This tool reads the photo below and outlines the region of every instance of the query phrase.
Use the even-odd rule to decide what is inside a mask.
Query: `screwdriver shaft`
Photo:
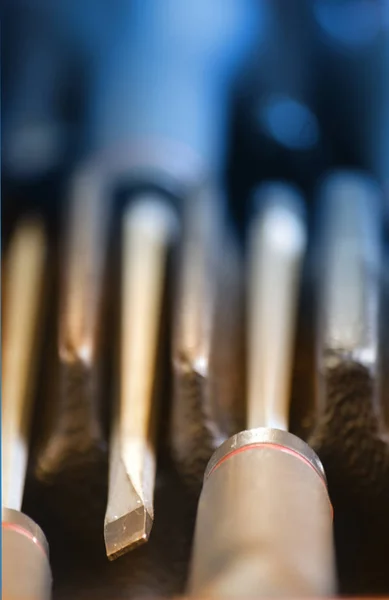
[[[7,253],[5,269],[6,278],[4,299],[2,361],[2,505],[17,510],[21,509],[28,456],[31,416],[38,351],[39,334],[42,312],[42,299],[46,245],[45,235],[42,224],[39,220],[26,220],[18,226]]]
[[[316,370],[317,382],[317,402],[315,408],[315,419],[310,436],[310,444],[325,460],[327,474],[330,481],[336,481],[335,493],[339,494],[340,505],[353,494],[358,495],[360,506],[376,506],[377,514],[384,497],[389,465],[387,442],[384,435],[383,408],[380,403],[380,350],[379,346],[380,302],[382,275],[382,243],[381,228],[382,200],[379,186],[367,175],[354,171],[338,171],[329,174],[323,184],[320,193],[320,224],[323,229],[320,240],[320,279],[317,283],[318,293],[318,337]]]
[[[292,188],[279,184],[267,184],[258,191],[257,200],[260,208],[251,225],[249,236],[248,345],[248,428],[261,427],[272,427],[286,430],[288,428],[290,385],[294,338],[294,327],[300,272],[306,244],[306,236],[301,199]]]
[[[156,414],[155,389],[158,345],[167,254],[176,227],[173,210],[158,198],[151,195],[139,198],[125,211],[123,228],[122,281],[121,304],[121,327],[120,392],[113,419],[110,464],[109,491],[104,530],[107,555],[112,560],[141,542],[147,541],[151,528],[154,514],[153,499],[156,464],[154,434]]]
[[[21,511],[28,458],[32,413],[43,311],[43,299],[46,250],[46,239],[43,223],[37,218],[23,220],[19,223],[10,243],[5,260],[5,285],[3,315],[2,352],[2,599],[9,600],[24,598],[31,600],[49,600],[51,596],[51,574],[47,541],[39,526]]]
[[[380,259],[379,214],[378,188],[373,181],[351,174],[336,174],[327,180],[322,192],[324,198],[322,216],[325,229],[323,234],[322,247],[325,259],[321,289],[321,341],[320,346],[327,351],[335,352],[375,367],[376,361],[378,337],[378,310],[379,296],[378,287],[370,284],[379,277]]]

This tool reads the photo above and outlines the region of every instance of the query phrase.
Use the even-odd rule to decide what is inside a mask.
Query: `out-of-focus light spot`
[[[299,191],[291,185],[283,183],[279,181],[269,181],[261,185],[257,190],[255,197],[255,204],[258,208],[267,218],[260,220],[261,233],[261,237],[265,236],[267,242],[272,248],[276,248],[278,252],[284,252],[289,255],[301,253],[306,243],[305,210],[304,202],[300,195]]]
[[[260,108],[258,117],[261,128],[269,136],[273,138],[280,144],[292,150],[306,150],[310,149],[318,143],[320,135],[318,122],[315,116],[307,106],[287,96],[280,95],[278,96],[271,96]]]
[[[356,48],[366,45],[373,42],[383,25],[385,11],[380,2],[373,2],[370,0],[315,0],[313,6],[314,13],[316,20],[324,33],[335,41],[347,47]]]

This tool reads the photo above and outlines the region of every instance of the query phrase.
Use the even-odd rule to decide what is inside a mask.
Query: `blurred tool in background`
[[[364,174],[355,172],[338,172],[327,177],[320,190],[321,268],[317,280],[318,292],[317,296],[319,321],[317,355],[317,378],[318,384],[316,429],[312,435],[311,441],[321,454],[332,474],[336,463],[337,486],[341,485],[349,490],[357,488],[358,496],[371,499],[380,494],[381,469],[385,468],[387,451],[378,436],[382,428],[382,413],[379,402],[379,346],[378,342],[380,286],[382,282],[381,193],[375,182]],[[327,443],[331,448],[331,460],[327,453]]]
[[[270,183],[259,189],[256,196],[256,206],[249,234],[248,348],[248,425],[251,429],[234,435],[215,452],[207,467],[198,510],[189,590],[192,596],[219,597],[262,596],[317,596],[335,593],[334,555],[332,532],[332,510],[323,469],[317,456],[303,441],[286,431],[288,423],[291,363],[296,302],[299,286],[301,265],[306,243],[306,234],[301,199],[293,188],[279,183]]]
[[[178,469],[191,489],[199,491],[205,467],[213,451],[235,431],[244,425],[244,409],[241,397],[243,387],[242,262],[237,245],[226,218],[226,205],[219,189],[210,182],[194,192],[186,200],[183,217],[183,234],[177,264],[177,282],[173,304],[173,398],[171,436],[172,450]]]
[[[38,217],[20,221],[11,240],[5,262],[5,283],[2,338],[2,599],[9,600],[24,598],[28,600],[45,600],[50,597],[51,583],[48,544],[40,527],[31,519],[21,512],[29,451],[31,425],[37,366],[39,362],[43,309],[44,273],[46,254],[46,237],[42,221]]]
[[[156,468],[156,450],[155,439],[160,389],[156,389],[162,311],[167,265],[167,254],[173,238],[177,231],[176,217],[171,207],[161,195],[142,193],[131,200],[123,219],[120,339],[120,366],[118,398],[114,412],[111,439],[109,494],[104,526],[105,541],[108,558],[113,559],[137,545],[148,540],[154,517],[154,488]]]
[[[107,199],[101,200],[96,193],[88,174],[80,173],[75,178],[74,189],[62,223],[65,235],[61,242],[58,262],[59,286],[53,333],[55,337],[55,350],[50,358],[52,373],[49,383],[49,397],[46,402],[44,428],[36,459],[36,476],[49,485],[62,516],[68,514],[68,525],[76,529],[88,526],[88,519],[98,511],[103,514],[104,507],[106,444],[101,402],[104,383],[103,364],[106,319],[104,311],[104,284],[105,264],[108,241],[108,216]]]
[[[241,225],[249,216],[246,210],[248,204],[241,199],[249,196],[259,180],[292,180],[310,198],[315,181],[331,158],[324,118],[318,113],[316,70],[317,54],[316,50],[315,27],[310,0],[286,3],[280,0],[263,3],[262,13],[263,33],[250,60],[249,67],[237,97],[234,115],[233,140],[229,156],[229,190],[232,200],[233,215]]]
[[[374,507],[374,513],[381,516],[388,497],[388,483],[389,455],[385,433],[384,414],[380,401],[379,308],[382,280],[382,199],[379,187],[370,177],[362,173],[341,171],[327,176],[320,189],[320,253],[317,270],[317,300],[318,320],[316,377],[317,382],[316,415],[309,443],[320,455],[326,468],[332,493],[340,509],[352,514],[351,505],[359,507],[363,514]],[[353,562],[353,551],[350,546],[348,561]],[[373,518],[369,527],[373,532]]]

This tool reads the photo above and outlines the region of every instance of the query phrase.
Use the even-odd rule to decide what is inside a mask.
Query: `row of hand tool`
[[[112,559],[148,539],[154,518],[153,500],[156,468],[155,431],[161,388],[157,386],[169,257],[173,249],[174,296],[171,303],[173,399],[171,433],[172,450],[182,476],[192,483],[200,478],[209,458],[198,510],[190,584],[191,594],[211,596],[262,594],[317,595],[334,593],[336,585],[331,508],[323,466],[312,447],[343,474],[343,485],[353,487],[368,499],[378,493],[389,468],[387,446],[380,434],[381,419],[377,394],[378,334],[382,252],[382,200],[379,188],[368,176],[355,172],[330,173],[320,187],[317,209],[321,224],[315,240],[318,302],[317,417],[308,443],[288,432],[292,365],[301,270],[307,242],[304,202],[295,186],[279,182],[261,183],[254,198],[247,239],[247,265],[243,285],[246,301],[246,387],[239,375],[242,353],[239,330],[241,310],[242,268],[217,187],[203,184],[182,201],[181,213],[159,189],[133,192],[121,215],[118,331],[113,348],[115,366],[109,393],[112,410],[109,451],[109,488],[104,527],[107,556]],[[114,332],[114,323],[107,325],[103,310],[104,270],[107,248],[105,200],[91,194],[84,179],[70,211],[60,268],[62,273],[55,356],[56,366],[48,423],[35,460],[36,477],[61,490],[65,518],[75,521],[75,510],[90,512],[89,500],[92,470],[101,468],[106,448],[100,393],[103,329]],[[21,511],[28,456],[36,368],[41,346],[43,308],[50,300],[45,293],[47,242],[41,219],[22,219],[12,236],[4,261],[2,474],[3,494],[3,571],[6,584],[35,598],[48,597],[51,579],[45,538],[39,527]],[[367,464],[373,469],[367,477],[359,471]],[[76,494],[77,503],[69,502],[68,494]],[[342,438],[332,441],[339,428]]]
[[[52,591],[47,539],[36,523],[21,511],[27,474],[48,489],[55,517],[77,537],[103,526],[106,552],[111,560],[148,539],[153,525],[159,415],[170,404],[169,443],[177,471],[187,487],[197,494],[205,478],[198,509],[188,593],[199,596],[283,595],[290,596],[334,594],[337,588],[332,513],[326,482],[336,511],[357,504],[366,515],[380,514],[389,497],[389,458],[385,408],[381,398],[383,322],[389,321],[385,313],[383,229],[388,160],[388,23],[386,3],[351,0],[138,0],[63,2],[18,0],[5,6],[4,46],[14,48],[5,58],[4,77],[2,167],[6,182],[5,215],[11,215],[3,259],[2,400],[3,597],[47,599]],[[315,312],[315,388],[309,408],[295,417],[291,395],[297,324]],[[46,215],[59,197],[42,200],[27,202],[30,212],[11,204],[21,186],[27,193],[51,174],[60,179],[66,170],[67,190],[60,209],[58,241],[48,237]],[[229,206],[241,215],[249,204],[244,252],[237,238]],[[312,292],[307,303],[301,296],[303,270]],[[165,371],[171,373],[171,389],[162,382]],[[240,131],[234,138],[233,119]]]

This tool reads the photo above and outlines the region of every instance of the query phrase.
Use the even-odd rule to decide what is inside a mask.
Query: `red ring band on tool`
[[[320,478],[326,490],[333,520],[334,513],[331,501],[328,495],[328,491],[326,483],[323,478],[309,460],[306,458],[299,452],[287,446],[286,446],[272,442],[263,441],[265,442],[254,442],[235,449],[231,449],[228,453],[220,458],[218,462],[214,465],[207,475],[207,479],[211,476],[214,471],[222,464],[230,458],[236,455],[252,449],[263,448],[269,448],[283,452],[299,459],[311,468]]]
[[[40,543],[37,537],[33,535],[33,533],[27,529],[15,523],[7,522],[2,520],[2,528],[9,531],[13,531],[28,538],[31,542],[35,544],[44,555],[48,559],[47,553],[44,547]]]

